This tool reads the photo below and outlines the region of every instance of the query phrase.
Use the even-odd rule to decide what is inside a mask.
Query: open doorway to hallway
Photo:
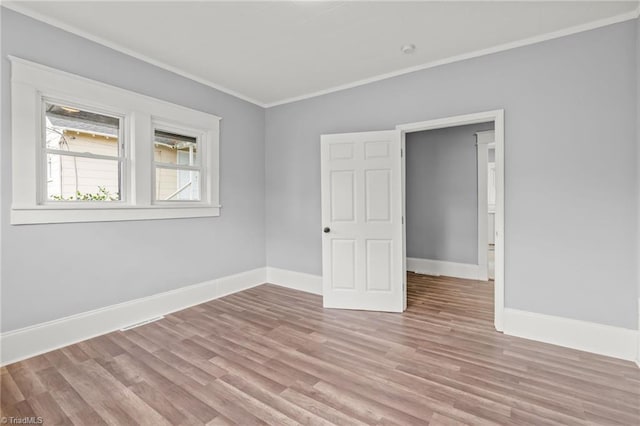
[[[435,277],[450,277],[485,282],[494,288],[494,322],[496,329],[502,330],[502,313],[504,306],[504,252],[503,241],[504,213],[503,188],[504,152],[503,111],[495,111],[397,126],[404,132],[402,141],[405,154],[403,160],[404,233],[406,270]]]
[[[490,233],[488,199],[488,140],[493,141],[494,122],[487,122],[409,133],[406,137],[406,212],[407,270],[435,276],[439,275],[486,281],[489,277],[489,243],[494,243],[488,238]]]

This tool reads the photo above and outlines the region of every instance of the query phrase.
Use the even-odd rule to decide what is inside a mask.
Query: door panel
[[[390,143],[386,141],[379,141],[375,142],[365,142],[365,159],[380,158],[388,158],[390,155]]]
[[[366,285],[366,289],[372,291],[386,291],[388,292],[392,290],[392,271],[390,266],[393,264],[392,257],[392,240],[367,240],[366,245],[367,270]]]
[[[355,289],[355,262],[356,240],[333,239],[331,243],[332,247],[331,251],[333,267],[331,284],[333,289]]]
[[[338,308],[402,312],[404,288],[402,241],[402,204],[400,131],[386,131],[328,135],[323,135],[321,143],[322,157],[322,199],[323,243],[323,301],[325,308]]]
[[[380,221],[388,222],[392,219],[390,214],[391,206],[391,169],[385,169],[383,170],[365,170],[366,191],[365,195],[366,201],[365,219],[367,222]]]
[[[354,186],[355,180],[353,171],[347,170],[345,171],[332,171],[330,176],[331,184],[331,217],[332,221],[349,221],[351,222],[355,220],[355,190]]]
[[[347,159],[353,159],[353,152],[354,148],[352,143],[337,143],[330,146],[330,156],[332,160]]]

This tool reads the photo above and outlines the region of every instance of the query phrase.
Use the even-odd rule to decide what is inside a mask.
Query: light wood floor
[[[392,314],[322,309],[320,297],[267,284],[176,313],[163,320],[125,332],[116,332],[42,355],[1,369],[1,416],[42,416],[45,424],[147,424],[151,425],[182,424],[342,424],[539,424],[640,424],[640,371],[635,364],[502,335],[493,330],[491,283],[410,274],[408,310],[403,314]]]

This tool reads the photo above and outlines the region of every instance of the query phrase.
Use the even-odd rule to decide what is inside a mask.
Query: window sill
[[[213,207],[209,206],[179,207],[137,207],[123,206],[119,207],[74,209],[68,208],[51,208],[47,206],[23,209],[11,209],[11,225],[67,223],[94,222],[128,221],[209,217],[215,217],[220,215],[220,206]]]

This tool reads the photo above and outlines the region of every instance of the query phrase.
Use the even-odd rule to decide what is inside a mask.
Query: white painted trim
[[[496,150],[495,154],[496,174],[496,200],[495,223],[495,267],[494,290],[494,323],[496,330],[503,331],[504,299],[504,290],[505,286],[504,277],[504,110],[487,111],[418,122],[401,124],[395,127],[404,133],[444,128],[493,121],[494,126]],[[404,175],[406,163],[403,157],[402,166]],[[406,229],[404,238],[406,242]],[[403,198],[403,204],[407,200]]]
[[[444,276],[476,280],[483,280],[486,275],[486,268],[483,269],[482,265],[460,263],[437,260],[416,258],[412,258],[406,257],[407,266],[407,270],[421,274],[436,276]]]
[[[494,110],[488,111],[460,115],[417,122],[399,124],[395,127],[407,133],[412,132],[438,129],[452,127],[462,126],[487,122],[492,121],[497,117],[502,110]]]
[[[494,298],[495,326],[498,331],[503,331],[503,321],[505,304],[504,297],[506,284],[505,279],[505,238],[504,234],[505,230],[505,165],[504,114],[504,110],[499,110],[495,116],[494,128],[496,149],[495,150],[495,175],[496,181],[495,185],[496,197],[494,230],[495,234],[494,249]]]
[[[493,130],[487,130],[485,131],[479,131],[474,134],[478,136],[477,142],[478,144],[482,144],[487,146],[487,148],[495,148],[495,141],[494,143],[495,135],[495,131]]]
[[[321,276],[268,267],[249,271],[118,304],[0,334],[0,365],[6,365],[101,335],[111,332],[237,292],[260,285],[266,282],[315,294],[321,294],[322,284]],[[504,312],[504,330],[506,334],[627,360],[636,361],[640,348],[639,331],[506,308]]]
[[[124,328],[133,324],[168,314],[265,283],[266,268],[258,268],[253,270],[220,278],[162,293],[78,314],[0,334],[0,365],[6,365],[88,339]]]
[[[5,207],[3,204],[2,198],[0,195],[0,240],[4,234],[5,236],[5,230],[3,229],[5,221],[4,215]],[[4,170],[0,171],[0,188],[4,188],[4,179],[7,179],[2,175],[6,174],[6,167]],[[3,244],[0,243],[0,270],[3,264],[4,254]],[[7,155],[6,149],[0,149],[0,163],[5,165],[3,156]],[[0,272],[0,293],[2,293],[3,284],[2,275],[6,275]],[[3,121],[0,117],[0,135],[4,134]],[[0,66],[0,82],[4,81],[3,71],[1,70],[5,67]],[[3,9],[0,2],[0,24],[2,20]],[[3,32],[0,28],[0,46],[3,46],[2,34]],[[0,355],[2,347],[0,340],[0,342]],[[1,140],[4,136],[0,136]],[[5,170],[5,174],[1,172]],[[0,60],[2,59],[0,54]],[[4,140],[2,143],[6,143]],[[1,319],[0,324],[1,326]],[[1,354],[0,359],[1,361]]]
[[[638,330],[616,327],[572,319],[506,308],[504,312],[504,333],[510,335],[598,354],[631,361],[635,361],[637,356],[639,334]]]
[[[407,225],[406,216],[406,133],[401,131],[401,196],[403,201],[402,204],[402,261],[403,285],[402,293],[403,291],[403,312],[407,310],[407,291],[408,285],[407,278],[407,246],[406,229]]]
[[[488,193],[488,143],[494,143],[495,133],[493,130],[476,132],[477,164],[477,225],[478,235],[477,239],[478,247],[478,263],[480,270],[478,277],[479,280],[488,281],[489,277],[488,268],[488,238],[489,216]]]
[[[71,223],[148,220],[208,217],[215,217],[220,216],[221,207],[165,207],[156,205],[139,208],[124,206],[116,208],[86,208],[82,209],[60,208],[47,208],[43,206],[28,209],[12,209],[10,213],[10,224],[15,225],[42,224],[51,223]]]
[[[633,11],[544,34],[484,49],[474,51],[406,68],[317,91],[272,102],[263,102],[173,66],[149,57],[131,49],[92,34],[56,19],[31,10],[14,1],[3,1],[1,6],[84,38],[176,74],[240,99],[264,108],[268,108],[316,97],[360,86],[413,72],[513,49],[571,35],[638,18],[640,14],[640,7]]]
[[[125,327],[120,329],[121,332],[126,331],[146,325],[163,319],[166,317],[163,315],[160,316],[154,317],[143,321],[131,324]]]
[[[13,55],[7,55],[7,57],[12,64],[20,64],[26,68],[31,69],[29,77],[34,76],[37,78],[47,78],[42,77],[43,73],[48,73],[60,78],[71,79],[79,83],[90,84],[97,90],[102,89],[107,89],[118,93],[122,96],[130,96],[134,95],[138,100],[129,99],[137,105],[139,105],[143,102],[158,104],[163,104],[165,107],[183,111],[176,113],[182,116],[186,113],[197,113],[203,119],[212,118],[218,120],[222,120],[222,118],[208,112],[200,111],[181,105],[136,92],[79,75],[35,62]],[[22,82],[26,82],[22,79],[18,78],[16,80]],[[14,81],[13,74],[12,81]]]
[[[266,267],[266,281],[269,283],[318,295],[322,295],[322,276],[298,272],[271,267]]]
[[[635,362],[640,368],[640,297],[638,300],[638,330],[637,349]]]
[[[638,18],[640,15],[640,7],[633,11],[556,31],[484,49],[474,51],[414,66],[367,78],[326,89],[269,103],[265,103],[263,107],[268,108],[316,97],[364,85],[410,73],[479,57],[534,44],[579,33],[622,22]]]
[[[219,149],[220,117],[137,93],[9,55],[11,63],[12,153],[12,224],[83,222],[219,216]],[[120,136],[124,140],[125,154],[121,160],[123,167],[121,200],[108,203],[84,202],[52,202],[46,198],[46,183],[43,174],[45,148],[42,139],[42,103],[46,98],[99,112],[109,112],[122,118],[124,126]],[[151,129],[155,122],[195,132],[200,140],[201,201],[153,203],[153,149]]]
[[[236,91],[215,83],[174,66],[165,63],[142,54],[129,48],[105,39],[58,20],[31,10],[14,1],[3,1],[1,6],[63,30],[94,42],[134,58],[145,62],[160,68],[209,87],[242,100],[246,101],[264,108],[265,104],[250,97]]]

